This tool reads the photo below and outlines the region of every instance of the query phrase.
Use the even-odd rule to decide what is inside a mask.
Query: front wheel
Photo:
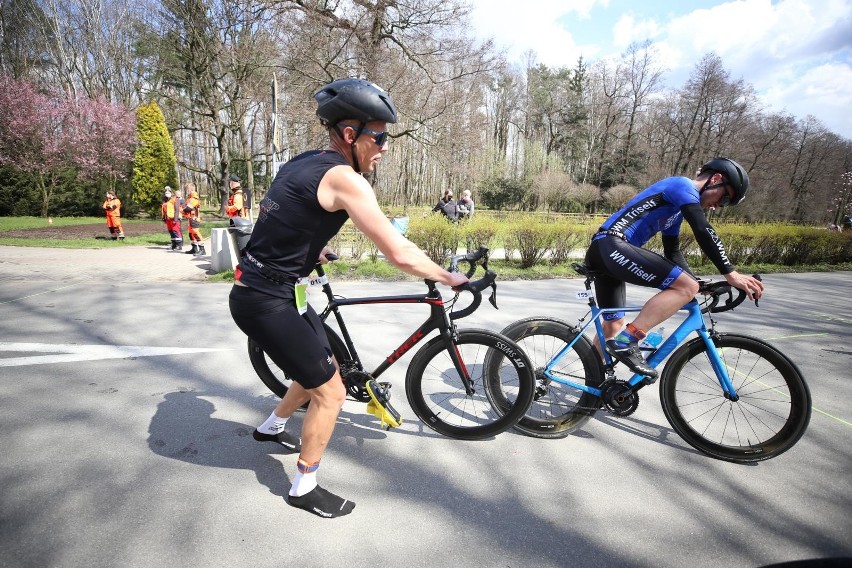
[[[660,381],[660,396],[663,410],[671,426],[685,441],[698,450],[721,460],[743,463],[757,462],[775,457],[790,449],[803,435],[809,422],[811,411],[811,399],[808,387],[796,365],[785,356],[764,342],[747,336],[720,334],[714,342],[738,396],[736,402],[724,394],[708,357],[706,344],[699,337],[674,351],[664,369]]]
[[[465,373],[469,376],[474,392],[468,393],[444,339],[440,336],[433,339],[417,352],[409,366],[406,378],[406,392],[412,411],[430,428],[451,438],[466,440],[476,440],[491,437],[511,427],[523,417],[533,397],[534,379],[528,359],[515,343],[503,336],[489,330],[459,330],[458,340],[452,347],[458,355]],[[498,383],[508,399],[505,406],[498,408],[491,404],[486,389]],[[486,371],[485,360],[490,353],[495,362]]]
[[[533,437],[544,438],[562,438],[581,428],[602,405],[599,397],[565,383],[570,382],[580,385],[599,387],[603,380],[601,357],[593,345],[574,328],[561,320],[542,317],[530,317],[511,324],[500,332],[516,342],[532,361],[536,384],[534,399],[525,416],[515,425],[515,429]],[[572,343],[571,348],[555,363],[554,357]],[[553,380],[551,376],[566,381]],[[495,395],[499,397],[499,392],[494,389]],[[549,369],[550,377],[544,373]]]

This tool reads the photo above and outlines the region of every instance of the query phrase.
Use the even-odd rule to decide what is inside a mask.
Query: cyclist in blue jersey
[[[662,290],[647,301],[634,320],[624,328],[624,312],[604,315],[605,348],[610,355],[627,365],[632,371],[654,379],[658,374],[644,359],[638,344],[652,328],[669,318],[698,293],[699,287],[697,279],[690,270],[680,249],[679,234],[684,219],[689,224],[701,249],[710,259],[729,284],[745,291],[750,299],[755,300],[761,297],[764,287],[760,280],[737,272],[727,256],[723,243],[706,218],[703,210],[741,203],[749,190],[749,177],[744,168],[732,159],[718,156],[704,164],[693,179],[680,176],[666,178],[643,190],[624,207],[606,220],[594,236],[586,255],[586,264],[601,273],[595,280],[595,289],[598,305],[603,308],[616,308],[626,306],[625,282]],[[661,233],[664,257],[641,247],[656,233]]]
[[[291,452],[300,452],[287,503],[327,519],[349,514],[356,504],[319,487],[315,477],[347,393],[319,316],[305,300],[300,279],[308,276],[318,261],[327,262],[327,244],[349,218],[372,241],[391,263],[407,273],[455,288],[469,281],[465,275],[446,271],[394,228],[379,206],[374,191],[363,175],[373,171],[389,147],[387,125],[397,121],[397,110],[388,93],[366,80],[344,78],[326,85],[316,93],[317,115],[329,134],[329,146],[324,150],[304,152],[282,165],[259,207],[258,219],[235,273],[235,284],[228,299],[233,320],[294,381],[269,418],[252,433],[255,440],[279,444]],[[399,426],[400,415],[390,406],[388,393],[375,380],[368,380],[365,387],[384,423]],[[303,422],[301,440],[284,429],[291,415],[310,400]]]

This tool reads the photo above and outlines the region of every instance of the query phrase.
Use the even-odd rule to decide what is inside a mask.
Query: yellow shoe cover
[[[367,391],[371,398],[367,405],[367,413],[374,415],[379,419],[383,427],[398,427],[402,424],[403,420],[400,414],[391,406],[389,398],[385,390],[374,380],[369,380],[366,384]]]

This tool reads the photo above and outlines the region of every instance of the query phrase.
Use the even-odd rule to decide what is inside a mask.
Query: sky
[[[473,7],[471,14],[474,33],[480,40],[491,38],[497,47],[505,50],[509,61],[522,65],[528,52],[534,52],[536,62],[552,67],[574,67],[581,55],[587,63],[619,55],[632,43],[650,40],[655,46],[659,63],[666,71],[663,78],[667,87],[680,88],[704,54],[713,51],[720,57],[732,80],[740,79],[753,86],[768,112],[785,112],[801,119],[812,114],[834,133],[852,140],[852,0],[524,0],[471,0]]]

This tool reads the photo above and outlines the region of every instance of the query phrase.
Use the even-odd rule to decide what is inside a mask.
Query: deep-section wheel
[[[577,337],[578,331],[565,322],[551,318],[531,317],[516,322],[503,329],[502,333],[517,343],[532,362],[536,380],[536,390],[533,402],[524,417],[515,425],[516,429],[528,435],[541,438],[559,438],[567,436],[584,425],[601,405],[600,398],[575,387],[553,380],[543,373],[547,366],[560,351]],[[580,337],[571,348],[550,370],[551,375],[579,384],[598,387],[603,381],[602,363],[597,351],[585,337]],[[500,391],[490,389],[498,398]]]
[[[477,329],[466,329],[458,332],[458,340],[453,348],[472,384],[473,393],[468,392],[443,337],[434,337],[416,353],[409,366],[406,378],[406,393],[412,410],[427,426],[448,437],[466,440],[484,439],[495,435],[511,427],[524,415],[533,397],[534,380],[529,361],[514,342],[495,332]],[[497,386],[505,393],[506,404],[498,409],[490,403],[486,390],[486,384]],[[486,374],[485,360],[490,353],[493,361]]]
[[[677,349],[671,356],[663,371],[660,381],[660,398],[665,415],[676,432],[689,444],[700,451],[722,460],[745,463],[764,460],[778,456],[793,446],[806,431],[811,412],[811,399],[808,387],[796,365],[773,347],[755,338],[722,333],[713,340],[736,390],[737,397],[734,401],[723,392],[707,355],[705,343],[700,339],[693,340]]]
[[[282,399],[292,382],[292,378],[279,368],[255,341],[248,338],[248,349],[250,360],[254,369],[261,380],[276,396]],[[343,342],[337,334],[325,325],[326,332],[333,354],[339,365],[344,365],[350,358],[348,350]]]

